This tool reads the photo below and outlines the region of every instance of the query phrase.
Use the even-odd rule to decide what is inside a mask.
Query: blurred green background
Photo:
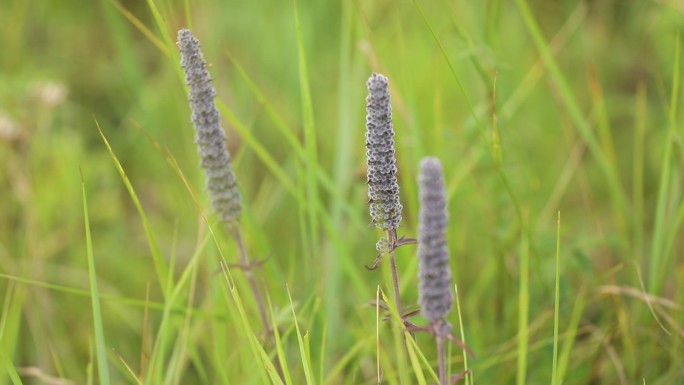
[[[236,246],[212,215],[204,189],[175,41],[178,28],[190,27],[201,42],[221,102],[228,142],[245,203],[242,225],[250,255],[267,263],[257,274],[267,290],[281,333],[293,383],[377,384],[376,363],[379,354],[385,384],[419,383],[413,369],[397,365],[390,323],[380,323],[381,353],[377,353],[375,309],[365,304],[376,297],[376,286],[391,295],[388,267],[372,272],[363,268],[375,258],[375,242],[382,234],[370,227],[366,204],[364,126],[366,79],[374,70],[390,77],[404,220],[399,235],[417,236],[417,165],[421,157],[433,154],[445,164],[451,221],[448,236],[467,344],[477,353],[469,362],[475,384],[551,384],[554,336],[554,298],[557,219],[560,211],[559,371],[564,384],[676,384],[684,382],[684,263],[681,225],[684,218],[679,36],[684,8],[678,1],[499,1],[301,1],[296,5],[286,1],[48,1],[0,0],[0,356],[0,383],[51,384],[99,383],[94,356],[95,330],[91,305],[81,180],[87,196],[111,383],[186,383],[263,383],[233,301],[218,263],[219,249],[229,264],[237,262]],[[134,188],[157,244],[180,294],[174,300],[164,296],[152,259],[151,239],[98,131],[98,124]],[[415,247],[398,249],[403,301],[417,303]],[[257,337],[259,319],[242,273],[232,272]],[[300,356],[291,307],[309,347],[309,370]],[[434,340],[420,335],[417,341],[431,365],[435,366]],[[454,373],[463,369],[462,357],[455,347],[450,357]],[[216,243],[201,214],[209,215]],[[156,346],[162,335],[169,339],[165,350]],[[454,311],[449,318],[459,334],[458,317]],[[302,28],[297,38],[296,12]],[[180,278],[191,271],[191,283]]]

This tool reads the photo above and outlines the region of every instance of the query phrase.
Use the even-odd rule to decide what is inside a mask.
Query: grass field
[[[211,1],[156,0],[44,1],[0,0],[0,384],[435,384],[437,357],[434,338],[419,333],[414,340],[402,331],[394,307],[390,319],[370,302],[394,297],[388,261],[372,272],[363,267],[373,261],[381,231],[369,226],[364,138],[366,79],[376,71],[390,78],[403,216],[399,236],[416,237],[418,214],[418,162],[425,156],[437,156],[445,168],[450,220],[448,239],[458,302],[448,319],[475,354],[467,357],[455,344],[449,347],[448,364],[453,375],[469,368],[466,384],[684,384],[684,160],[681,87],[683,6],[677,1],[408,0],[396,1]],[[179,28],[190,28],[200,41],[215,85],[244,206],[240,226],[250,258],[265,262],[254,273],[266,296],[275,335],[265,335],[252,291],[239,262],[239,247],[212,211],[197,153],[176,37]],[[403,304],[414,305],[418,301],[416,247],[408,244],[396,250]],[[412,321],[426,325],[420,314]]]

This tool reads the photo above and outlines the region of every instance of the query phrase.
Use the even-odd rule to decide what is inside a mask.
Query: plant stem
[[[237,225],[232,231],[229,225],[229,230],[233,235],[238,245],[240,257],[240,264],[243,265],[243,270],[252,290],[260,315],[263,325],[265,333],[270,334],[271,329],[266,310],[264,300],[251,268],[250,261],[245,247],[240,228]]]
[[[236,225],[233,230],[229,224],[228,229],[230,233],[232,233],[238,245],[240,257],[240,264],[243,265],[243,270],[253,292],[264,328],[264,333],[272,339],[275,346],[276,340],[272,333],[272,329],[268,319],[264,300],[252,270],[253,267],[250,260],[245,247],[240,228]],[[275,368],[281,380],[285,381],[285,377],[279,357],[276,355],[274,363],[275,363]]]
[[[445,338],[437,334],[436,337],[438,354],[439,376],[439,381],[441,385],[448,385],[447,378],[446,356],[445,347]]]
[[[390,245],[390,262],[393,285],[394,294],[395,298],[395,302],[398,314],[401,316],[402,308],[400,296],[400,291],[398,277],[398,273],[395,254],[395,250],[397,238],[396,230],[388,230],[387,235],[389,239]]]

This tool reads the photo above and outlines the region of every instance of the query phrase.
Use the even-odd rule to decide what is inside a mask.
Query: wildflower
[[[368,192],[372,222],[374,226],[387,230],[396,230],[400,224],[402,207],[399,200],[399,188],[396,176],[397,171],[394,144],[394,134],[392,122],[392,114],[387,77],[374,73],[367,82],[368,92],[367,101],[366,138],[368,177]]]
[[[445,233],[448,221],[445,196],[443,172],[441,164],[437,158],[427,157],[420,162],[419,193],[420,205],[418,247],[419,271],[419,302],[421,306],[421,313],[435,325],[440,326],[434,331],[443,336],[449,332],[451,325],[443,319],[451,310],[453,298],[451,290],[451,274]]]
[[[224,223],[230,224],[238,220],[241,210],[241,200],[235,176],[231,164],[231,158],[226,146],[225,133],[221,127],[221,117],[216,107],[214,99],[216,95],[198,40],[193,36],[190,30],[182,29],[178,33],[178,44],[181,54],[181,65],[185,74],[186,82],[189,87],[189,99],[192,112],[192,121],[196,130],[196,141],[200,158],[200,163],[205,172],[207,179],[207,188],[211,196],[213,207]]]

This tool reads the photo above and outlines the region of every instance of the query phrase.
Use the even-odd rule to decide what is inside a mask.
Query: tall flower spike
[[[181,63],[189,89],[189,100],[192,113],[192,121],[196,130],[196,141],[200,158],[200,163],[205,172],[207,179],[207,188],[211,196],[213,208],[219,215],[222,222],[230,224],[238,220],[241,210],[241,200],[235,176],[231,164],[231,158],[226,146],[226,136],[221,126],[221,117],[216,107],[214,99],[216,94],[198,41],[187,28],[178,31],[178,44],[181,54]]]
[[[421,306],[421,313],[434,324],[441,326],[435,331],[442,336],[448,335],[451,325],[443,319],[451,310],[453,298],[451,287],[451,274],[445,233],[448,221],[444,185],[443,171],[440,161],[433,157],[426,157],[420,162],[419,193],[420,203],[418,249],[419,267],[419,302]]]
[[[397,229],[401,221],[402,206],[399,200],[399,188],[396,176],[397,171],[394,144],[394,132],[392,122],[392,113],[388,83],[388,79],[384,75],[373,73],[367,82],[368,92],[367,101],[366,136],[368,178],[368,192],[372,225],[387,230],[393,230]]]

